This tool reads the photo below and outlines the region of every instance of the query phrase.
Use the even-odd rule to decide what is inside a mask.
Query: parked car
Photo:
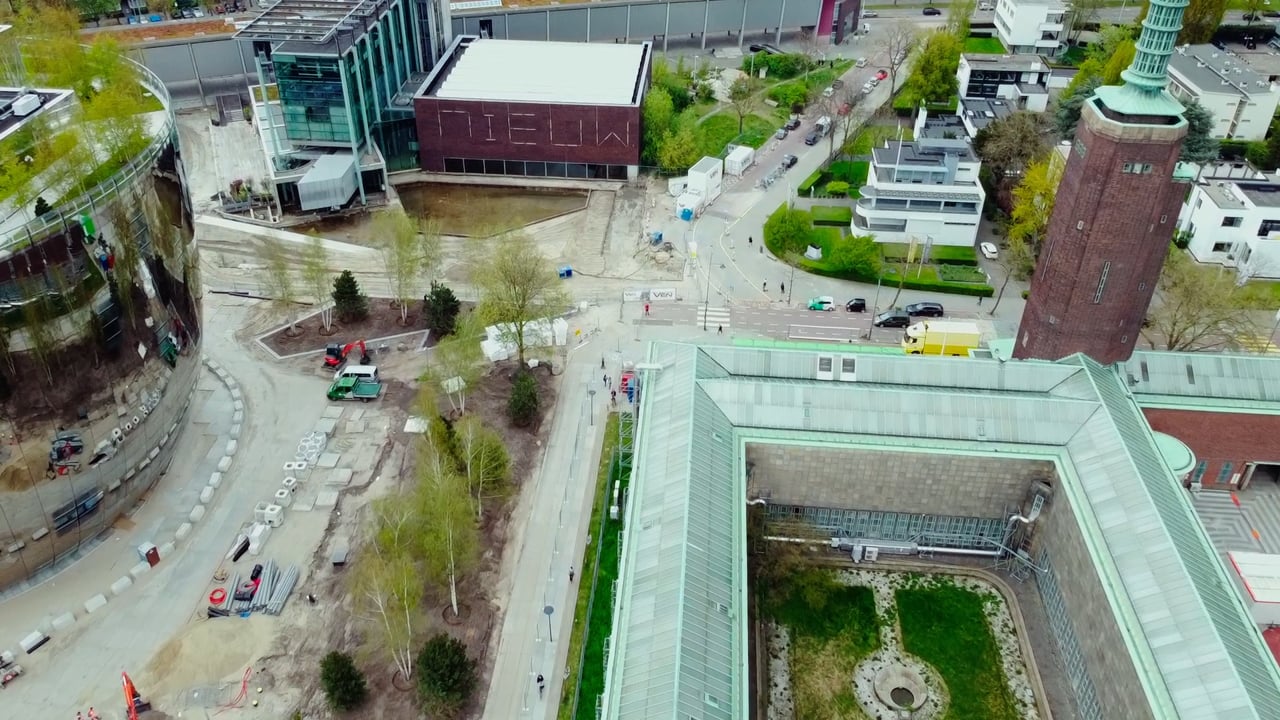
[[[1260,21],[1261,17],[1259,13],[1255,13],[1246,12],[1242,14],[1242,20],[1246,22],[1255,22]]]
[[[865,312],[866,308],[866,302],[864,298],[853,298],[848,301],[845,306],[845,310],[848,312]]]
[[[833,86],[829,86],[822,91],[822,96],[825,98],[829,98],[833,96],[835,92],[835,88]]]
[[[981,2],[978,6],[978,11],[994,11],[994,4],[987,2]]]
[[[938,16],[942,15],[941,10],[935,7],[927,7],[923,9],[923,16]]]
[[[934,302],[921,302],[908,305],[905,309],[906,313],[910,316],[931,317],[943,317],[945,313],[944,308],[940,303]]]
[[[793,131],[800,128],[801,124],[801,121],[798,116],[793,115],[787,122],[783,128],[789,131]]]
[[[874,90],[875,86],[871,82],[867,82],[862,89],[862,94],[868,94]]]
[[[876,74],[875,77],[878,81],[882,81],[888,78],[889,74],[887,70],[883,69],[879,69]]]
[[[875,11],[871,10],[863,10],[861,13],[861,17],[866,18],[877,18],[879,14]]]
[[[867,81],[867,84],[874,88],[878,86],[879,82],[878,78],[873,77]]]
[[[846,116],[850,113],[852,108],[851,104],[846,102],[841,104],[837,111],[838,116]]]
[[[808,309],[812,311],[822,311],[827,312],[834,311],[836,306],[833,297],[829,296],[821,296],[812,298],[808,302]]]
[[[781,165],[783,169],[789,169],[795,166],[799,159],[795,155],[787,154],[782,157]]]
[[[763,52],[769,54],[784,54],[783,51],[772,45],[768,44],[751,44],[749,47],[750,51],[754,53],[759,52]]]
[[[866,67],[869,63],[867,57],[859,57],[855,64],[857,68],[862,68]]]
[[[836,79],[832,81],[831,87],[838,90],[844,87],[844,81],[840,79]]]
[[[1269,10],[1262,12],[1263,17],[1274,18],[1280,18],[1280,11]]]
[[[995,244],[990,242],[982,242],[979,247],[980,251],[985,258],[990,259],[996,259],[998,256],[998,250]]]
[[[786,138],[790,132],[784,127],[777,130],[774,135],[775,139],[782,140]]]
[[[805,137],[804,142],[805,145],[810,146],[816,145],[820,138],[820,134],[816,131],[812,131]]]
[[[911,323],[911,317],[905,312],[900,309],[895,309],[880,314],[876,316],[873,323],[876,327],[899,328],[907,328]]]

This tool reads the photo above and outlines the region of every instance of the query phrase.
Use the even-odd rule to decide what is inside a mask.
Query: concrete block
[[[72,613],[68,612],[55,617],[52,621],[52,628],[55,630],[64,630],[72,626],[75,621],[75,617]]]
[[[200,496],[199,495],[201,504],[208,504],[213,498],[214,492],[214,488],[210,487],[206,485],[201,491]]]
[[[198,505],[192,509],[189,515],[189,521],[192,523],[196,523],[202,519],[206,512],[206,508],[202,505]]]
[[[347,434],[359,435],[365,432],[367,428],[366,422],[363,420],[349,420],[347,423],[346,430]]]
[[[98,594],[85,601],[84,608],[87,613],[92,613],[104,607],[107,603],[107,599],[104,594]]]
[[[150,458],[146,458],[138,465],[137,470],[139,472],[143,471],[151,462]]]
[[[365,413],[366,411],[362,408],[356,408],[351,410],[347,414],[347,419],[350,421],[358,421],[364,419]]]
[[[128,481],[134,477],[136,473],[136,469],[130,469],[128,473],[123,477],[124,481]]]
[[[221,367],[219,363],[215,360],[205,357],[201,357],[206,366],[212,371],[216,372]]]
[[[154,460],[159,454],[160,450],[159,446],[151,449],[148,454],[148,460]]]
[[[158,554],[162,560],[170,556],[175,550],[175,544],[172,542],[168,542],[158,547]]]
[[[30,654],[48,642],[49,638],[47,634],[39,631],[34,631],[22,639],[19,644],[26,653]]]
[[[228,441],[226,445],[225,451],[225,455],[230,456],[234,456],[238,448],[238,441],[233,439]]]
[[[170,438],[170,434],[166,433],[161,439],[159,445],[163,446],[167,444]]]
[[[171,435],[177,430],[178,424],[176,421],[171,424],[167,434]]]
[[[107,490],[109,492],[113,492],[119,488],[122,484],[120,479],[115,479],[108,485]]]
[[[136,579],[147,573],[151,568],[150,564],[144,561],[138,563],[130,569],[130,575]]]
[[[337,424],[337,420],[332,418],[322,418],[316,422],[315,431],[329,437],[333,436],[336,431]]]
[[[229,437],[235,440],[239,439],[241,432],[242,427],[239,423],[231,427],[229,431]]]
[[[233,424],[242,424],[244,416],[243,409],[233,412],[232,420]]]
[[[328,473],[323,484],[330,486],[345,487],[350,484],[352,477],[352,470],[345,468],[335,468]]]
[[[230,390],[231,395],[234,400],[242,400],[242,392],[238,385],[233,383],[227,383]]]
[[[116,580],[111,586],[112,595],[119,596],[133,584],[133,579],[126,575]]]
[[[340,459],[340,455],[336,453],[327,452],[320,455],[316,463],[316,467],[326,469],[331,469],[336,467]]]
[[[326,407],[322,413],[322,417],[336,420],[341,418],[344,410],[341,406],[332,405]]]
[[[217,472],[224,473],[228,471],[232,463],[233,458],[229,456],[224,456],[219,461],[217,467]]]
[[[38,541],[49,534],[49,531],[47,527],[43,527],[35,531],[32,535],[32,541]]]
[[[339,495],[338,491],[325,490],[318,493],[313,507],[322,508],[333,508],[337,504]]]
[[[183,541],[189,536],[193,528],[192,524],[188,522],[183,522],[175,532],[175,541]]]
[[[235,399],[233,402],[233,410],[237,412],[243,412],[244,408],[243,400],[239,399]]]
[[[215,489],[219,487],[222,481],[223,476],[221,472],[213,472],[210,477],[207,486]]]

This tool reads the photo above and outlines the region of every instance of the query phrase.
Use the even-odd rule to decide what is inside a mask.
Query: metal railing
[[[42,239],[52,230],[66,232],[70,222],[78,222],[79,216],[87,211],[94,212],[124,188],[130,186],[137,177],[150,171],[156,160],[173,139],[176,131],[176,123],[170,96],[162,81],[144,65],[130,58],[122,58],[137,71],[139,84],[154,95],[163,105],[165,113],[164,125],[154,135],[151,143],[118,171],[75,199],[63,202],[48,212],[23,225],[12,230],[0,244],[0,248],[9,248],[21,242],[34,243]]]

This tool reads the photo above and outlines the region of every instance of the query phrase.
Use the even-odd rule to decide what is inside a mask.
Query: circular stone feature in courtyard
[[[923,677],[913,669],[903,664],[891,664],[876,673],[873,686],[877,699],[888,707],[914,711],[922,707],[928,698],[929,691]]]
[[[866,716],[874,720],[896,720],[901,717],[909,717],[913,720],[935,720],[943,716],[948,705],[948,695],[944,684],[932,667],[913,656],[902,651],[895,645],[891,647],[883,647],[871,654],[856,666],[853,679],[854,693]]]

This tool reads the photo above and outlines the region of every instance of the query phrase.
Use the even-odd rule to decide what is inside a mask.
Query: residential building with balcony
[[[1042,112],[1048,107],[1050,68],[1045,58],[1034,55],[962,54],[957,68],[958,92],[962,99],[987,100],[1003,100],[1014,108]]]
[[[855,206],[851,227],[854,234],[873,234],[877,242],[909,242],[914,239],[923,244],[958,246],[972,246],[976,239],[985,193],[979,181],[980,162],[968,142],[962,139],[923,139],[912,142],[888,141],[873,150],[867,184],[861,188],[861,197]]]
[[[1179,219],[1178,230],[1189,237],[1188,250],[1198,262],[1225,266],[1246,277],[1280,278],[1280,176],[1265,174],[1247,166],[1236,164],[1213,166],[1204,169],[1183,206]]]
[[[1013,54],[1045,55],[1054,58],[1064,49],[1066,40],[1065,17],[1068,10],[1066,5],[1055,0],[999,0],[996,6],[995,21],[998,37]]]
[[[1269,81],[1267,76],[1256,71],[1240,56],[1206,44],[1179,47],[1169,60],[1169,93],[1185,104],[1197,101],[1213,115],[1215,121],[1210,135],[1219,139],[1264,140],[1280,99],[1280,87]]]

